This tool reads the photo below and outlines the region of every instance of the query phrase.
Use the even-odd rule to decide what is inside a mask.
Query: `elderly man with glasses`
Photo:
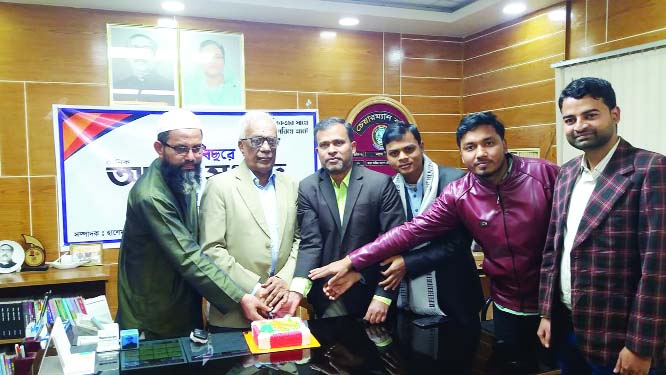
[[[122,329],[136,328],[143,332],[148,340],[189,335],[192,329],[202,327],[202,296],[218,309],[225,312],[235,310],[240,302],[246,317],[257,320],[261,317],[257,310],[267,311],[268,307],[253,295],[245,292],[234,281],[226,270],[216,266],[208,257],[202,256],[197,237],[199,231],[196,198],[196,192],[199,186],[202,152],[205,148],[202,142],[203,136],[199,120],[191,111],[176,109],[163,114],[158,121],[158,135],[153,147],[159,156],[131,189],[128,199],[126,219],[120,250],[118,269],[118,294],[119,306],[116,319]]]
[[[277,148],[279,143],[276,126],[269,114],[258,111],[249,111],[240,120],[241,130],[238,146],[245,160],[235,169],[208,179],[201,201],[200,218],[201,225],[200,238],[202,249],[244,292],[258,297],[271,308],[277,307],[286,296],[294,271],[299,244],[299,235],[296,219],[298,192],[297,182],[285,174],[274,169]],[[209,315],[210,331],[216,332],[237,328],[248,328],[250,322],[239,307],[226,312],[212,306]]]

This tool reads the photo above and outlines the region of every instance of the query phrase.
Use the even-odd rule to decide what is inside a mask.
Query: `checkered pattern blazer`
[[[664,366],[666,331],[666,156],[636,148],[621,139],[618,147],[599,179],[587,205],[575,238],[571,254],[572,318],[575,333],[580,347],[589,362],[614,367],[621,349],[625,346],[640,355],[653,357],[653,366]],[[540,284],[540,311],[542,316],[551,318],[553,332],[558,328],[557,314],[553,314],[554,303],[560,300],[559,277],[569,199],[577,177],[580,172],[581,156],[564,164],[556,182],[549,229],[543,256]]]

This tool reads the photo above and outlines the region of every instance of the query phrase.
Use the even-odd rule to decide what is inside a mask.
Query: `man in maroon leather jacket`
[[[350,253],[346,258],[309,272],[312,279],[335,275],[327,284],[328,294],[333,298],[345,291],[348,282],[344,277],[351,268],[360,270],[428,240],[465,227],[481,246],[485,255],[483,268],[491,281],[491,296],[494,302],[495,335],[498,341],[503,341],[518,360],[534,359],[539,344],[536,334],[539,322],[537,302],[541,259],[548,227],[555,180],[559,169],[556,165],[541,159],[524,158],[509,154],[504,137],[504,127],[491,112],[471,114],[462,119],[456,134],[463,162],[471,173],[449,184],[428,210],[410,221],[385,233],[374,241]]]

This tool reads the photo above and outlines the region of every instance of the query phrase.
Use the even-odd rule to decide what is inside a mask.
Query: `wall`
[[[579,58],[656,41],[666,39],[666,2],[659,0],[572,0],[571,15],[570,42],[567,49],[569,59]]]
[[[106,23],[155,25],[156,17],[148,15],[0,3],[0,238],[21,242],[21,233],[31,234],[41,240],[47,250],[47,260],[57,258],[57,215],[54,146],[51,107],[53,103],[84,105],[108,105],[106,33]],[[247,107],[251,109],[304,109],[308,100],[313,104],[308,108],[318,108],[320,117],[345,116],[360,101],[374,95],[387,95],[406,104],[424,131],[424,140],[432,149],[431,156],[439,163],[459,165],[456,149],[446,151],[442,141],[442,129],[452,129],[459,120],[462,71],[462,41],[420,36],[338,30],[336,40],[321,40],[318,28],[188,18],[180,20],[180,28],[221,30],[243,32],[245,41],[246,83]],[[116,265],[112,269],[110,304],[115,309]],[[105,263],[117,263],[117,250],[105,250]],[[404,51],[404,59],[395,58],[401,47]]]
[[[549,18],[549,12],[565,10],[564,3],[527,16],[517,22],[496,27],[465,39],[464,47],[462,112],[493,111],[507,128],[506,135],[509,148],[539,147],[541,157],[556,162],[554,95],[555,90],[554,75],[550,65],[564,59],[566,33],[565,20],[554,21]]]

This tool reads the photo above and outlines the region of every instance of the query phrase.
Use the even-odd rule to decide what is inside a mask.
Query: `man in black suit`
[[[394,256],[385,260],[381,265],[390,265],[384,273],[386,279],[379,284],[393,290],[399,287],[398,307],[406,309],[420,315],[445,315],[463,325],[474,327],[479,327],[479,312],[483,304],[483,295],[475,263],[470,249],[472,238],[467,229],[462,228],[426,243],[400,255]],[[415,125],[395,122],[388,126],[383,135],[383,142],[388,163],[398,173],[393,179],[400,196],[408,221],[426,210],[448,183],[463,176],[464,172],[454,168],[439,166],[424,154],[424,146],[419,132]]]
[[[395,292],[386,290],[378,285],[381,276],[379,266],[371,267],[359,274],[360,282],[353,286],[340,300],[332,301],[323,292],[323,286],[326,280],[318,280],[313,283],[307,277],[309,271],[346,256],[348,252],[375,239],[378,235],[404,222],[405,218],[398,194],[389,176],[353,164],[352,157],[356,147],[351,126],[340,118],[328,118],[315,125],[315,135],[319,159],[323,168],[306,178],[300,183],[297,214],[300,227],[301,239],[297,262],[288,300],[277,314],[289,313],[293,315],[302,298],[306,297],[313,306],[318,317],[349,315],[362,317],[371,323],[379,323],[385,320],[390,305],[395,297]]]

